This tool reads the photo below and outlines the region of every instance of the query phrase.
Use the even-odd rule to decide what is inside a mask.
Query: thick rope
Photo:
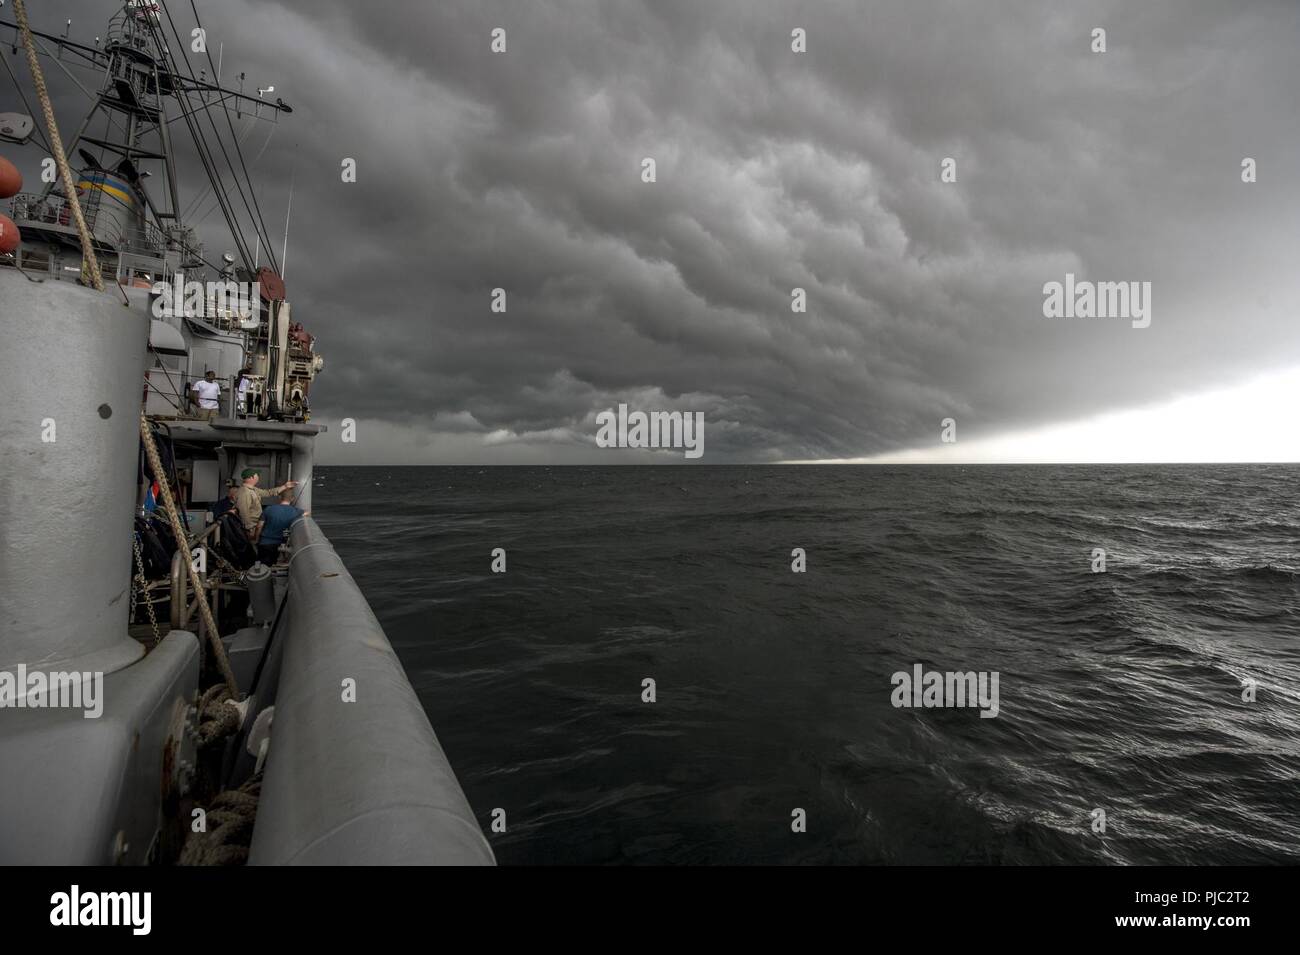
[[[231,698],[239,699],[239,691],[207,599],[206,591],[192,560],[188,560],[188,553],[183,558],[217,664]],[[162,467],[152,430],[147,418],[142,411],[140,418],[140,432],[150,466],[158,481],[166,514],[178,547],[184,547],[188,551],[188,537],[184,531],[170,486]]]
[[[22,33],[28,63],[49,134],[49,139],[64,186],[66,200],[70,206],[78,229],[83,251],[82,282],[93,286],[98,291],[104,291],[104,284],[88,227],[83,214],[57,125],[41,68],[38,59],[23,0],[14,0],[15,19]]]
[[[262,778],[260,774],[252,777],[237,789],[223,791],[214,798],[206,811],[206,831],[189,834],[178,861],[181,866],[225,866],[246,864],[257,810]]]
[[[196,745],[199,750],[203,751],[237,733],[242,725],[242,716],[239,708],[234,705],[224,684],[216,684],[203,693],[198,706],[198,725],[196,737]]]

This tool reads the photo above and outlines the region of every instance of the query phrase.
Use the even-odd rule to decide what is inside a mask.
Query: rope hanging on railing
[[[193,561],[183,555],[182,559],[187,569],[214,656],[232,700],[239,699],[239,689],[231,668],[207,599],[207,594]],[[149,421],[142,411],[140,418],[141,436],[152,473],[160,477],[158,483],[166,514],[178,547],[188,551],[188,538],[182,525],[173,495],[163,469]]]
[[[15,18],[22,34],[28,63],[49,134],[50,145],[64,185],[65,196],[76,222],[83,250],[82,282],[93,286],[97,291],[104,291],[104,283],[93,247],[91,234],[84,217],[57,125],[41,68],[38,59],[23,0],[14,0]]]

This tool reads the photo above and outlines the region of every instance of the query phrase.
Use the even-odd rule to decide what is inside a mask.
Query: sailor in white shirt
[[[248,414],[248,394],[251,387],[251,369],[245,368],[240,371],[237,385],[238,407],[239,412],[242,416]]]
[[[205,374],[205,378],[194,382],[191,389],[193,395],[200,409],[206,417],[211,418],[219,409],[220,386],[215,379],[215,371],[209,369]]]

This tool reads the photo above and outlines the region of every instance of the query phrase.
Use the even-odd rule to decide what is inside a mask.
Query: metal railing
[[[174,414],[154,415],[150,417],[172,417],[184,420],[205,420],[209,418],[230,419],[258,418],[262,396],[250,388],[247,407],[240,402],[237,389],[237,377],[227,380],[218,400],[218,409],[204,409],[197,407],[189,396],[190,380],[182,379],[183,394],[177,394],[172,377],[169,373],[166,381],[173,386],[169,391],[154,385],[154,379],[150,378],[150,389],[163,397],[174,410]],[[161,369],[171,373],[170,369]]]
[[[150,30],[146,18],[152,19],[156,29],[160,29],[157,8],[143,5],[121,10],[110,19],[105,34],[105,48],[122,45],[137,51],[148,52],[150,48]]]
[[[102,203],[102,191],[89,190],[81,200],[82,210],[88,227],[97,242],[113,246],[121,250],[137,250],[161,257],[167,250],[167,237],[155,226],[145,221],[143,228],[115,228],[110,235],[97,232],[96,227]],[[64,196],[53,194],[45,196],[29,193],[16,194],[10,205],[10,216],[18,224],[25,222],[36,225],[55,225],[74,228],[71,207]]]
[[[210,546],[220,542],[220,524],[214,522],[192,539],[181,543],[173,553],[168,578],[146,581],[142,594],[137,595],[133,608],[133,612],[146,601],[155,608],[165,603],[169,604],[169,630],[188,630],[199,605],[198,600],[203,599],[208,601],[214,620],[217,620],[219,606],[212,598],[219,590],[243,589],[232,584],[238,573],[228,573]],[[217,568],[209,568],[199,575],[204,591],[202,597],[194,593],[186,567],[186,562],[192,559],[192,550],[199,545],[207,545],[209,558],[217,559]],[[200,639],[206,638],[203,617],[199,614],[198,633]]]
[[[207,593],[201,598],[196,594],[191,602],[192,588],[186,568],[186,562],[192,560],[192,550],[212,537],[219,543],[219,523],[214,522],[183,548],[178,546],[172,558],[170,573],[171,612],[171,629],[186,629],[193,614],[198,608],[198,599],[211,600]],[[219,588],[221,575],[219,569],[215,575],[209,575],[206,571],[199,576],[206,590],[214,591]],[[199,637],[204,637],[202,617],[199,619]],[[213,608],[213,615],[216,620],[216,608]]]

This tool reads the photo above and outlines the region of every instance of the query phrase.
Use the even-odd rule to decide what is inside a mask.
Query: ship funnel
[[[117,299],[71,282],[33,282],[15,268],[0,268],[0,380],[4,380],[5,408],[0,423],[0,573],[0,671],[23,664],[71,670],[112,672],[140,658],[144,648],[127,634],[131,587],[131,558],[143,368],[150,317],[143,310],[127,308]]]

